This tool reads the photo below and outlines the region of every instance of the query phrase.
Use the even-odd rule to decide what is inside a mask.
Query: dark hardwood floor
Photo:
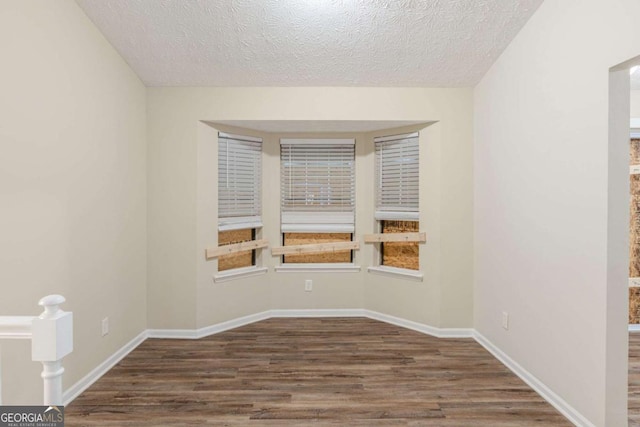
[[[441,339],[366,318],[284,318],[263,321],[195,341],[158,339],[148,339],[65,409],[67,426],[339,426],[489,426],[493,427],[544,426],[572,426],[565,418],[472,339]]]

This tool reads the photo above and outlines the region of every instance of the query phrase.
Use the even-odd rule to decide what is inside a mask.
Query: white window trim
[[[393,277],[422,282],[423,280],[423,275],[422,271],[418,270],[405,269],[401,268],[400,268],[381,265],[377,266],[371,266],[366,269],[370,273]]]
[[[251,217],[236,217],[220,218],[219,221],[218,231],[228,231],[246,229],[254,229],[262,228],[263,226],[260,216],[253,216]]]
[[[280,141],[280,145],[322,145],[326,144],[331,145],[355,145],[355,138],[342,139],[338,139],[330,138],[332,139],[309,138],[299,139],[301,138],[282,138]]]
[[[268,269],[267,267],[262,267],[253,265],[255,266],[237,268],[223,271],[218,273],[213,276],[214,283],[219,283],[238,279],[248,277],[259,275],[267,273]]]
[[[408,221],[419,221],[419,212],[402,212],[380,211],[376,211],[374,214],[374,219],[378,221],[385,220]]]
[[[351,263],[289,263],[287,264],[282,264],[274,268],[275,271],[279,273],[289,273],[312,272],[326,272],[331,273],[354,272],[361,272],[361,267]]]
[[[374,218],[377,222],[378,231],[382,232],[381,227],[381,221],[391,220],[408,221],[420,221],[419,209],[414,208],[401,205],[396,206],[392,205],[386,205],[379,199],[380,193],[376,190]],[[376,246],[374,253],[375,255],[374,264],[366,269],[370,273],[422,282],[423,278],[422,270],[414,270],[383,265],[382,262],[381,244]],[[393,141],[398,141],[411,138],[419,138],[419,132],[407,134],[383,136],[374,138],[375,151],[374,156],[376,164],[380,169],[376,171],[377,175],[377,179],[382,179],[382,158],[378,158],[378,149],[377,144]],[[420,149],[419,139],[418,140],[418,156]],[[381,186],[381,181],[376,183]],[[418,172],[419,170],[419,160],[418,162]],[[418,201],[419,199],[419,190],[418,192]]]
[[[219,137],[223,138],[239,140],[245,141],[262,143],[263,139],[260,137],[253,137],[245,135],[234,134],[223,132],[219,132]]]
[[[353,212],[281,212],[281,233],[354,233],[355,228],[354,223],[354,216]]]
[[[318,233],[325,233],[354,234],[354,226],[346,224],[341,226],[336,224],[312,224],[308,225],[304,224],[281,224],[281,233]]]

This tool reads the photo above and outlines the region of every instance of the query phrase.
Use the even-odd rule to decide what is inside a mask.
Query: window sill
[[[368,267],[367,271],[370,273],[393,277],[423,282],[423,275],[421,271],[398,268],[385,266],[374,266],[372,267]]]
[[[251,266],[224,271],[214,275],[213,278],[214,282],[217,283],[224,282],[241,278],[259,275],[264,274],[268,271],[268,267],[261,267]]]
[[[349,272],[359,272],[362,268],[353,264],[345,263],[328,263],[306,264],[285,264],[277,266],[273,269],[277,272],[282,273],[316,272],[328,272],[332,273]]]

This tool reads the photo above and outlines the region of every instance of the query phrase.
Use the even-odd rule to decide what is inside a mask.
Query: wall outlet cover
[[[502,315],[502,325],[503,329],[508,330],[509,328],[509,316],[508,312],[503,312]]]
[[[107,317],[103,319],[102,320],[102,336],[106,336],[109,332],[109,318]]]

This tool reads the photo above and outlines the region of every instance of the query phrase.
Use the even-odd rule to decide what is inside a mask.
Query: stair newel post
[[[66,301],[62,295],[50,295],[41,299],[38,304],[44,308],[43,313],[34,319],[32,325],[32,360],[41,362],[43,366],[42,376],[44,387],[44,405],[63,405],[62,378],[64,371],[61,360],[73,350],[73,313],[63,311],[59,306]]]

